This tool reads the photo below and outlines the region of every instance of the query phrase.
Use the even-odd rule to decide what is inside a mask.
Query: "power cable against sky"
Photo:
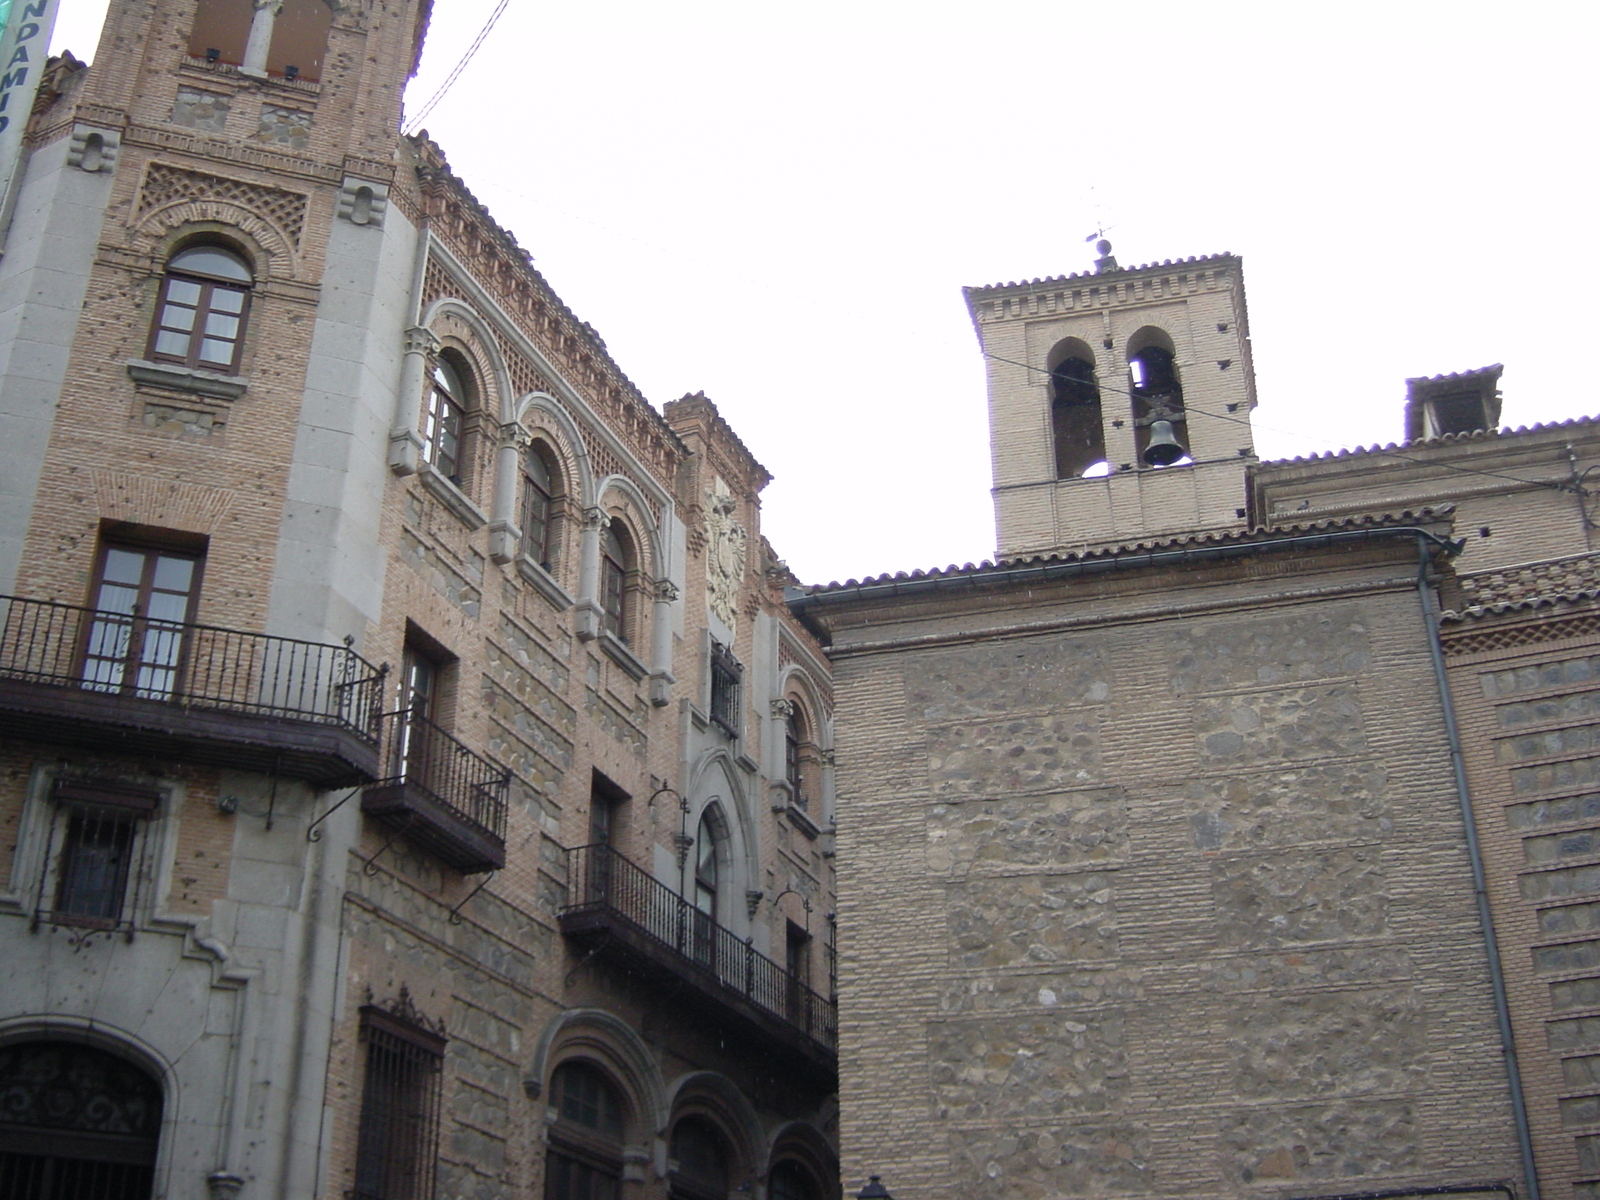
[[[461,58],[441,85],[412,118],[406,122],[402,132],[408,134],[414,133],[444,97],[466,68],[507,7],[508,0],[500,0],[487,21]]]

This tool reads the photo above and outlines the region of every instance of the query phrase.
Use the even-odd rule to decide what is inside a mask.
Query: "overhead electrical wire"
[[[415,115],[406,121],[402,132],[408,134],[414,133],[443,98],[463,72],[485,40],[507,7],[509,0],[499,0],[499,2],[474,40],[441,85]]]
[[[1394,450],[1375,448],[1357,448],[1346,452],[1378,455],[1416,464],[1440,468],[1445,470],[1497,479],[1574,494],[1587,498],[1597,494],[1578,483],[1536,480],[1439,461],[1432,461],[1401,453]],[[1305,436],[1247,419],[1186,407],[1183,420],[1198,415],[1243,426],[1293,437]],[[984,357],[1041,374],[1051,374],[1047,369],[984,351]],[[1134,399],[1134,392],[1097,381],[1096,385],[1099,390]]]

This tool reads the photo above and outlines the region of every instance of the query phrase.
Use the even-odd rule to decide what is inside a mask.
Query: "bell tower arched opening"
[[[1183,391],[1176,363],[1176,353],[1171,338],[1163,329],[1147,326],[1134,333],[1128,344],[1129,377],[1137,456],[1140,463],[1150,466],[1171,466],[1188,455],[1189,440]]]
[[[1049,356],[1051,425],[1056,476],[1059,480],[1105,474],[1108,470],[1100,387],[1096,376],[1094,355],[1088,344],[1077,338],[1068,338],[1057,344]]]

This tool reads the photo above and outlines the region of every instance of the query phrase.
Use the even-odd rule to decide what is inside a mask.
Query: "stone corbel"
[[[790,785],[785,782],[773,782],[769,788],[769,800],[771,811],[780,814],[787,811],[791,802],[791,792]]]
[[[643,1184],[647,1182],[652,1156],[648,1146],[632,1145],[623,1148],[622,1159],[623,1163],[622,1178],[624,1182]]]
[[[601,509],[597,507],[584,508],[582,515],[582,523],[584,531],[593,532],[602,532],[609,526],[611,518]]]
[[[675,681],[673,676],[669,673],[659,671],[650,675],[647,682],[648,701],[655,707],[665,707],[671,702],[671,690]]]
[[[522,538],[522,532],[518,526],[507,520],[494,520],[489,525],[488,549],[491,560],[498,565],[503,565],[514,561],[519,555]]]
[[[391,432],[388,464],[392,472],[399,476],[408,476],[416,473],[422,460],[423,441],[417,430],[409,427],[396,429]]]
[[[670,579],[660,579],[654,582],[654,598],[658,601],[664,603],[671,603],[676,601],[680,595],[679,587]]]
[[[770,701],[771,712],[774,717],[785,721],[796,713],[796,704],[793,700],[786,698],[776,698]]]
[[[208,1175],[206,1180],[209,1200],[235,1200],[241,1193],[245,1180],[240,1176],[227,1172],[219,1171]]]
[[[748,889],[745,894],[748,914],[751,919],[755,918],[760,904],[765,894],[762,889]]]
[[[836,766],[836,760],[835,751],[832,747],[818,750],[818,761],[825,767],[831,768]]]
[[[598,637],[603,627],[603,613],[599,606],[591,600],[586,600],[574,605],[574,634],[583,642],[591,641]]]

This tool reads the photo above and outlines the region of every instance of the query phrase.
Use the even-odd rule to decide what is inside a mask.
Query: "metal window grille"
[[[732,736],[737,736],[739,728],[738,715],[742,670],[729,649],[713,641],[710,664],[711,682],[710,708],[712,720]]]
[[[355,1185],[349,1200],[434,1200],[442,1089],[444,1038],[371,1005],[362,1008],[362,1037],[367,1046],[365,1077],[358,1140]]]
[[[153,790],[59,779],[52,792],[61,809],[51,825],[51,844],[59,837],[60,851],[47,844],[46,861],[54,864],[53,881],[50,870],[41,875],[33,925],[44,919],[53,924],[81,926],[97,930],[125,929],[132,937],[139,887],[145,876],[146,843],[141,824],[154,813],[159,795]]]

